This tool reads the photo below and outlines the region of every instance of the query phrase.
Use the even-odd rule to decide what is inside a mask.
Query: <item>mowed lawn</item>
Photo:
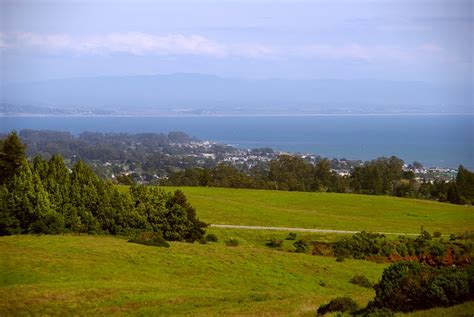
[[[363,306],[374,296],[373,290],[350,284],[348,279],[357,274],[365,275],[375,283],[380,277],[385,265],[357,260],[336,261],[331,257],[323,257],[277,251],[264,247],[245,244],[234,247],[225,246],[222,242],[206,244],[171,243],[171,248],[160,248],[129,243],[119,238],[99,236],[25,236],[0,237],[0,259],[1,263],[0,284],[0,316],[33,315],[195,315],[202,316],[225,315],[312,316],[319,305],[337,296],[350,296]]]
[[[185,193],[192,205],[196,207],[197,213],[200,218],[208,223],[221,224],[314,228],[361,231],[408,233],[419,233],[421,226],[430,232],[439,231],[443,234],[459,233],[474,230],[474,208],[469,206],[461,206],[424,200],[391,197],[348,194],[292,192],[259,190],[217,188],[200,187],[181,187],[180,189]],[[162,187],[166,190],[175,190],[175,187]]]

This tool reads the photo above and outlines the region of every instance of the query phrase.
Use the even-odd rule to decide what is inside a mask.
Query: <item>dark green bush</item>
[[[358,306],[356,302],[349,297],[337,297],[329,302],[328,304],[324,304],[320,306],[317,310],[317,315],[323,315],[330,312],[352,312],[358,309]]]
[[[162,247],[166,247],[168,248],[170,246],[168,242],[164,239],[161,233],[162,232],[141,232],[137,234],[135,234],[137,235],[128,241],[131,242],[145,245]]]
[[[433,237],[436,238],[440,238],[442,236],[441,232],[437,231],[436,230],[433,234]]]
[[[295,249],[295,252],[300,253],[306,253],[308,251],[309,247],[309,246],[306,241],[299,239],[301,240],[297,240],[293,245]]]
[[[427,231],[423,230],[422,232],[421,230],[420,236],[416,239],[423,240],[432,240],[432,238],[431,234]]]
[[[373,302],[372,301],[372,306],[370,302],[367,308],[354,312],[353,315],[360,317],[393,317],[395,316],[394,312],[387,308],[381,308],[373,306]]]
[[[346,259],[342,256],[337,256],[336,259],[337,262],[344,262],[345,260]]]
[[[287,237],[286,240],[296,240],[296,238],[297,234],[293,232],[290,232]]]
[[[357,259],[361,259],[369,255],[377,255],[381,251],[382,245],[381,241],[385,240],[385,236],[380,234],[372,233],[363,232],[357,233],[350,237],[345,237],[333,244],[333,250],[336,256],[352,257]]]
[[[228,246],[237,246],[239,245],[239,241],[237,239],[233,238],[230,239],[225,241],[225,244]]]
[[[371,283],[369,279],[363,275],[354,275],[349,281],[350,283],[361,286],[367,288],[371,288],[373,287],[373,283]]]
[[[278,239],[273,238],[271,239],[266,242],[266,246],[273,248],[277,248],[281,247],[283,242],[282,240],[278,240]]]
[[[335,256],[340,257],[363,259],[389,258],[396,259],[401,257],[416,256],[418,260],[431,266],[442,266],[454,264],[464,266],[474,258],[474,244],[469,241],[464,241],[460,243],[453,242],[454,237],[449,240],[439,239],[432,239],[430,234],[423,230],[420,235],[415,238],[404,236],[400,236],[395,239],[391,239],[387,238],[383,235],[363,232],[357,233],[349,237],[344,237],[331,245],[332,250]]]
[[[399,262],[392,265],[385,270],[382,276],[381,282],[374,286],[376,293],[374,300],[376,307],[384,307],[396,311],[408,312],[413,310],[426,309],[439,306],[451,306],[468,300],[474,296],[472,285],[472,281],[470,276],[473,271],[472,265],[466,269],[458,268],[436,268],[424,265],[417,262]]]
[[[217,236],[214,234],[210,233],[206,235],[206,240],[209,242],[217,242],[218,240]]]

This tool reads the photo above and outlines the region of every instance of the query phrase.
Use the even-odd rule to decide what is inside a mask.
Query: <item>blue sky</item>
[[[373,79],[473,84],[473,1],[444,0],[440,1],[395,0],[361,1],[100,1],[48,1],[0,0],[0,69],[3,82],[22,81],[91,76],[119,76],[173,73],[202,73],[225,77],[302,79],[306,78]]]

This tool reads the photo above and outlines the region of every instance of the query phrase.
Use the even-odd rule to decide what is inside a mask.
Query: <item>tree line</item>
[[[441,181],[429,182],[417,182],[413,171],[403,171],[403,161],[395,156],[388,158],[383,157],[367,162],[362,166],[358,166],[353,169],[349,176],[341,176],[331,170],[330,160],[324,159],[313,165],[300,157],[289,155],[281,155],[266,165],[257,165],[246,171],[242,171],[231,165],[223,163],[211,168],[192,168],[172,173],[168,178],[161,181],[161,185],[186,186],[200,186],[280,190],[295,191],[321,191],[345,193],[353,193],[377,195],[387,195],[445,201],[457,204],[474,204],[474,173],[469,171],[461,165],[455,180],[450,182]]]
[[[52,234],[65,232],[82,233],[102,233],[118,235],[128,235],[142,231],[160,232],[165,239],[192,242],[203,238],[206,224],[198,219],[195,210],[180,190],[169,193],[155,187],[131,186],[127,192],[120,192],[116,186],[110,182],[99,178],[86,163],[79,161],[70,169],[67,168],[62,157],[54,154],[48,161],[36,156],[31,163],[26,160],[25,147],[18,138],[17,134],[13,132],[0,142],[0,235],[28,233],[48,233]]]

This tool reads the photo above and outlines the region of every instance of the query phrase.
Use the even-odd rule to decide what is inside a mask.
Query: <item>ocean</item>
[[[474,169],[474,115],[321,115],[319,116],[193,116],[161,117],[7,117],[0,117],[0,132],[6,133],[12,130],[31,129],[42,129],[66,131],[76,134],[86,131],[109,132],[126,132],[130,133],[182,131],[199,139],[220,142],[242,148],[270,147],[276,150],[291,152],[311,153],[330,158],[342,158],[368,160],[383,156],[395,155],[410,163],[416,160],[430,167],[456,167],[461,164],[470,169]]]

